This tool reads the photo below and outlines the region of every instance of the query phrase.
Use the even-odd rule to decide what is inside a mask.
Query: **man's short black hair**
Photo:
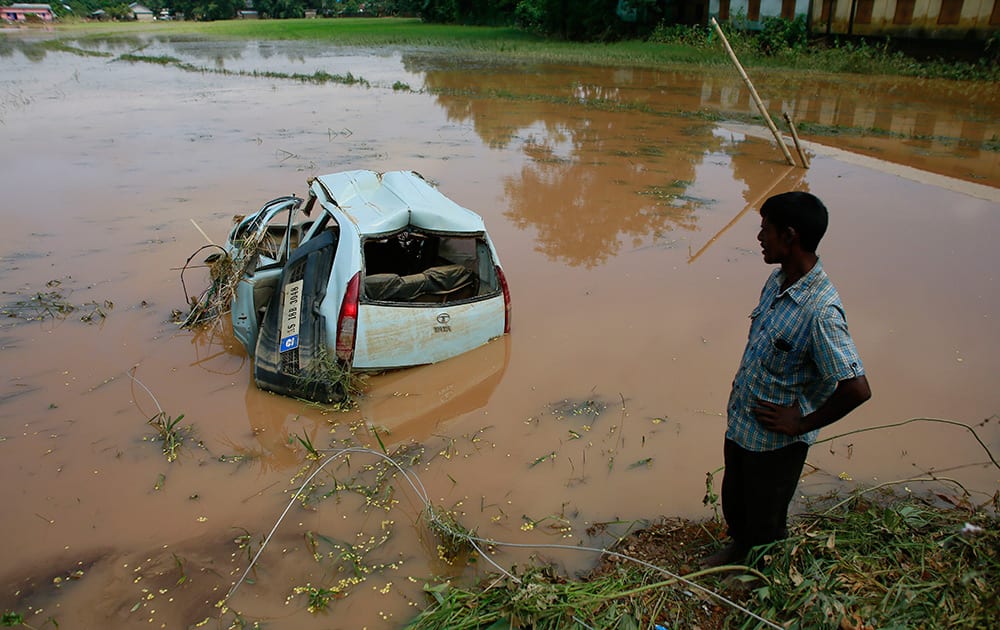
[[[806,192],[793,191],[779,194],[768,198],[760,208],[761,216],[779,229],[793,228],[799,236],[802,249],[814,254],[828,226],[828,213],[826,207],[816,196]]]

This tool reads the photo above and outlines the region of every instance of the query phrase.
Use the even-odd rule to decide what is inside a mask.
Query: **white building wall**
[[[780,17],[782,8],[782,0],[761,0],[760,5],[760,19],[762,20],[766,17]],[[749,5],[748,0],[731,0],[729,3],[729,15],[731,20],[737,16],[745,17],[748,15]],[[809,11],[810,4],[809,0],[795,0],[795,15],[807,16]],[[709,0],[709,16],[718,17],[720,8],[720,0]]]
[[[874,0],[870,23],[864,23],[856,19],[852,26],[850,10],[855,0],[833,0],[829,31],[834,34],[850,34],[867,36],[938,37],[947,38],[986,37],[1000,29],[1000,25],[989,24],[995,6],[1000,0],[964,0],[956,24],[938,24],[943,0],[918,0],[914,2],[912,19],[909,24],[896,24],[894,20],[898,4],[897,0]],[[812,7],[812,30],[816,33],[826,32],[828,27],[822,16],[824,0],[814,0]]]

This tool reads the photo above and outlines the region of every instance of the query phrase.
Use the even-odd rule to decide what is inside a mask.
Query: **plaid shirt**
[[[849,331],[839,295],[818,261],[812,269],[784,292],[780,290],[784,275],[779,268],[773,272],[762,289],[760,302],[750,315],[751,323],[748,342],[733,384],[728,406],[727,438],[748,450],[757,452],[775,450],[797,441],[814,444],[819,430],[793,437],[763,429],[751,411],[760,398],[786,407],[797,402],[803,416],[811,413],[829,398],[839,382],[862,375],[864,370]]]

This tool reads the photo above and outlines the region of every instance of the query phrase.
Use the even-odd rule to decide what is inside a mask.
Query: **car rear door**
[[[502,292],[489,298],[467,303],[441,304],[392,305],[362,302],[359,306],[358,329],[353,364],[355,368],[368,369],[410,366],[437,362],[463,353],[484,344],[490,340],[503,334],[506,309]]]

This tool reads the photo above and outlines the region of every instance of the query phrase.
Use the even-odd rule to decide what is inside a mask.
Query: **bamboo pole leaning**
[[[766,190],[759,194],[756,199],[745,205],[743,209],[714,235],[694,254],[689,255],[688,265],[694,262],[727,231],[735,225],[751,210],[759,208],[761,203],[781,184],[785,184],[785,188],[791,191],[805,174],[792,167],[786,167]]]
[[[770,116],[754,86],[732,48],[716,19],[712,17],[711,22],[716,32],[719,36],[730,59],[734,64],[747,87],[755,103],[763,117],[768,127],[772,133],[788,164],[792,166],[797,166],[790,152],[781,135]]]
[[[802,163],[803,168],[808,169],[809,167],[809,161],[801,146],[794,122],[791,116],[788,112],[784,112],[783,115],[785,120],[788,124],[794,145]]]

